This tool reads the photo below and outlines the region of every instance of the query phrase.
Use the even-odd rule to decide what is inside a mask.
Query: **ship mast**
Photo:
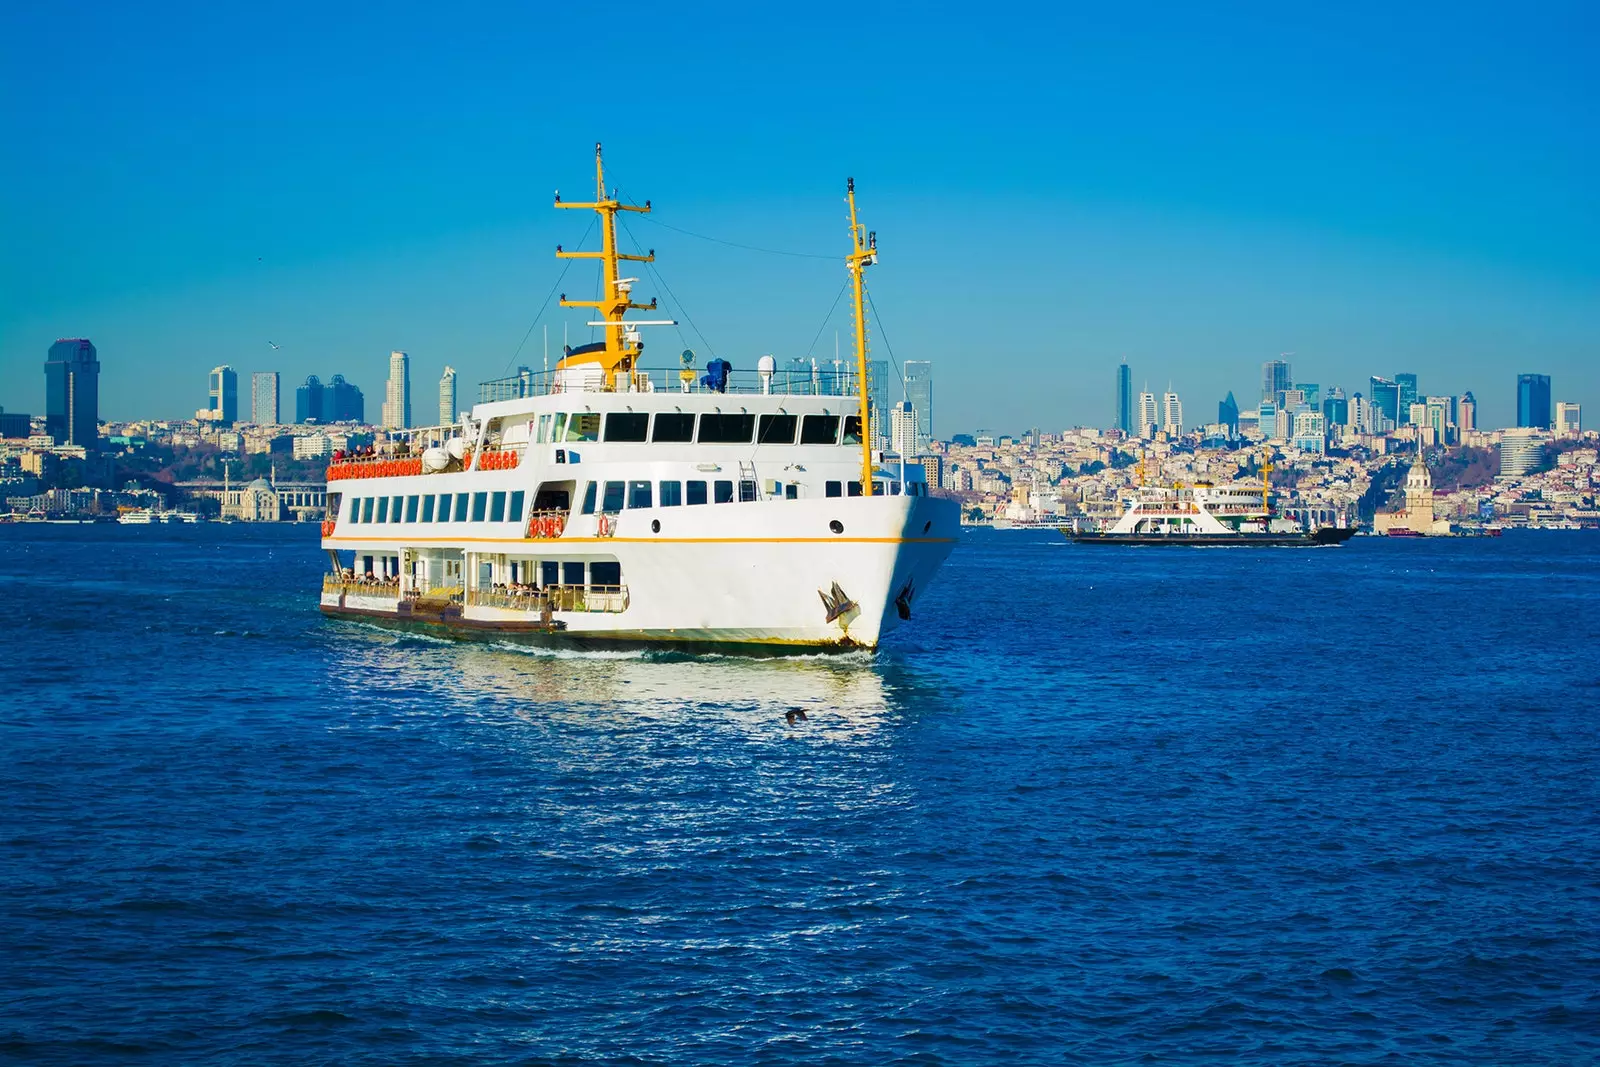
[[[644,256],[618,253],[616,234],[616,215],[617,211],[651,212],[650,200],[642,206],[622,204],[613,193],[608,197],[604,177],[601,144],[597,142],[595,149],[597,199],[593,202],[563,202],[557,192],[554,207],[565,209],[593,209],[601,222],[602,248],[599,252],[566,251],[558,244],[556,252],[557,259],[599,259],[603,269],[603,288],[598,301],[568,300],[565,293],[561,294],[560,307],[594,307],[604,321],[590,325],[604,325],[605,339],[602,348],[574,353],[569,351],[558,363],[558,370],[588,363],[598,364],[605,372],[606,388],[616,388],[616,372],[633,374],[642,348],[637,331],[628,327],[655,323],[626,322],[623,315],[628,309],[653,310],[658,306],[655,298],[648,305],[630,301],[631,286],[638,279],[621,277],[619,263],[623,261],[654,263],[654,249]]]
[[[847,193],[853,249],[847,256],[847,264],[851,277],[854,299],[854,324],[860,400],[859,415],[862,452],[862,493],[871,497],[873,488],[872,441],[870,422],[870,403],[868,387],[867,337],[864,270],[877,262],[875,231],[867,235],[858,222],[854,194],[854,179],[847,180]]]

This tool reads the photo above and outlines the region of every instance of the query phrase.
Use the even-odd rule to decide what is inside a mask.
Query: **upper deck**
[[[568,393],[668,393],[676,395],[749,395],[815,396],[854,400],[860,396],[859,375],[849,366],[794,360],[782,365],[774,359],[772,369],[731,370],[717,383],[700,368],[667,369],[641,368],[615,377],[608,387],[605,375],[592,365],[538,372],[523,367],[514,375],[480,383],[478,402],[484,404]]]

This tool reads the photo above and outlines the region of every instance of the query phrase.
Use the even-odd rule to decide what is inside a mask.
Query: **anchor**
[[[914,579],[909,578],[897,596],[895,602],[897,612],[901,620],[909,620],[911,616],[911,601],[914,595]]]
[[[847,612],[855,609],[859,606],[848,597],[835,580],[829,592],[818,591],[826,612],[826,622],[833,622]]]

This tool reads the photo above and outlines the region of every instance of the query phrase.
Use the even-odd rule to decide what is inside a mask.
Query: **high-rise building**
[[[1156,396],[1153,392],[1145,391],[1139,394],[1139,404],[1137,418],[1138,436],[1142,438],[1152,437],[1160,425]]]
[[[1371,411],[1369,403],[1360,392],[1355,392],[1349,401],[1349,417],[1346,425],[1357,433],[1365,434],[1371,432]]]
[[[318,376],[310,375],[296,391],[296,423],[304,424],[321,423],[326,422],[323,411],[324,388]]]
[[[1433,431],[1435,443],[1448,444],[1455,426],[1450,414],[1453,398],[1446,396],[1427,396],[1424,405],[1424,424]]]
[[[95,346],[86,338],[59,339],[50,347],[46,365],[46,432],[59,444],[77,445],[91,451],[98,449],[98,376],[100,367]]]
[[[1134,396],[1131,384],[1131,368],[1124,362],[1118,366],[1115,421],[1114,428],[1128,435],[1134,434]]]
[[[1276,436],[1278,407],[1275,401],[1270,399],[1262,399],[1258,409],[1258,428],[1263,437],[1270,440]]]
[[[28,414],[19,412],[7,413],[0,407],[0,438],[9,439],[25,439],[31,436],[31,419]]]
[[[323,411],[326,422],[342,422],[365,423],[364,406],[364,397],[360,389],[346,381],[342,375],[334,374],[324,389]]]
[[[1398,414],[1397,425],[1406,425],[1410,420],[1411,406],[1418,403],[1419,397],[1417,386],[1417,374],[1404,372],[1396,374],[1395,383],[1398,393],[1397,408]]]
[[[1341,387],[1333,386],[1329,390],[1321,405],[1326,427],[1343,426],[1350,426],[1350,405]]]
[[[1269,401],[1276,407],[1281,406],[1283,402],[1281,394],[1291,386],[1290,364],[1283,360],[1274,360],[1263,363],[1262,400]]]
[[[1239,408],[1233,393],[1230,391],[1224,400],[1219,402],[1218,413],[1218,422],[1227,428],[1228,436],[1236,436],[1239,428]]]
[[[1321,407],[1321,386],[1317,383],[1295,383],[1294,388],[1301,392],[1303,401],[1313,410],[1320,411]]]
[[[1370,433],[1382,433],[1401,425],[1400,397],[1399,388],[1396,382],[1373,375],[1369,380],[1369,402],[1371,413]],[[1386,419],[1388,426],[1382,425]]]
[[[1462,396],[1459,406],[1458,425],[1461,432],[1476,431],[1476,403],[1472,392],[1468,391]]]
[[[927,452],[934,433],[933,380],[932,362],[926,361],[915,361],[907,360],[903,365],[905,399],[913,405],[917,418],[916,453]]]
[[[1577,435],[1581,433],[1581,409],[1580,404],[1572,402],[1556,402],[1555,407],[1555,420],[1554,429],[1557,434],[1564,435]]]
[[[1522,475],[1534,470],[1540,463],[1543,457],[1543,448],[1546,438],[1539,428],[1524,427],[1502,431],[1500,445],[1500,474],[1505,475]]]
[[[883,450],[890,448],[891,432],[891,413],[888,398],[889,394],[890,372],[888,361],[883,360],[869,360],[867,367],[867,389],[874,448]]]
[[[1178,394],[1170,388],[1162,397],[1162,427],[1167,434],[1175,436],[1182,433],[1183,425],[1183,419],[1182,406]]]
[[[208,380],[208,402],[207,411],[211,414],[214,421],[230,426],[237,421],[238,411],[237,388],[237,374],[230,366],[225,365],[212,368]]]
[[[404,351],[391,351],[385,401],[382,407],[382,426],[386,428],[408,428],[412,425],[409,371],[409,357]]]
[[[452,425],[456,420],[456,387],[457,377],[455,369],[447,365],[439,383],[439,426]]]
[[[255,372],[252,377],[251,422],[260,425],[278,424],[280,417],[280,376],[278,372]]]
[[[1517,427],[1549,429],[1552,421],[1551,390],[1551,380],[1548,375],[1536,374],[1520,374],[1518,378],[1517,403],[1518,418]]]
[[[917,454],[917,445],[919,434],[917,412],[911,401],[903,401],[894,405],[891,414],[891,450],[903,457],[909,457]]]

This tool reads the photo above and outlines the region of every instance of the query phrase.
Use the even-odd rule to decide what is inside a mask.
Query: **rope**
[[[806,358],[810,358],[814,351],[815,345],[825,330],[846,290],[850,284],[848,277],[837,294],[829,311],[825,316],[817,332],[807,350]]]
[[[671,289],[653,263],[644,262],[644,266],[655,282],[666,294],[703,345],[712,359],[717,357],[707,337],[700,331],[683,303]],[[634,244],[636,250],[643,247],[638,241],[625,220],[620,220],[622,224],[623,230]],[[682,334],[680,329],[679,334],[681,340]]]
[[[694,232],[662,221],[649,214],[644,214],[640,217],[645,221],[681,234],[712,243],[759,253],[797,258],[836,260],[841,257],[835,255],[828,255],[773,249],[731,241]]]

